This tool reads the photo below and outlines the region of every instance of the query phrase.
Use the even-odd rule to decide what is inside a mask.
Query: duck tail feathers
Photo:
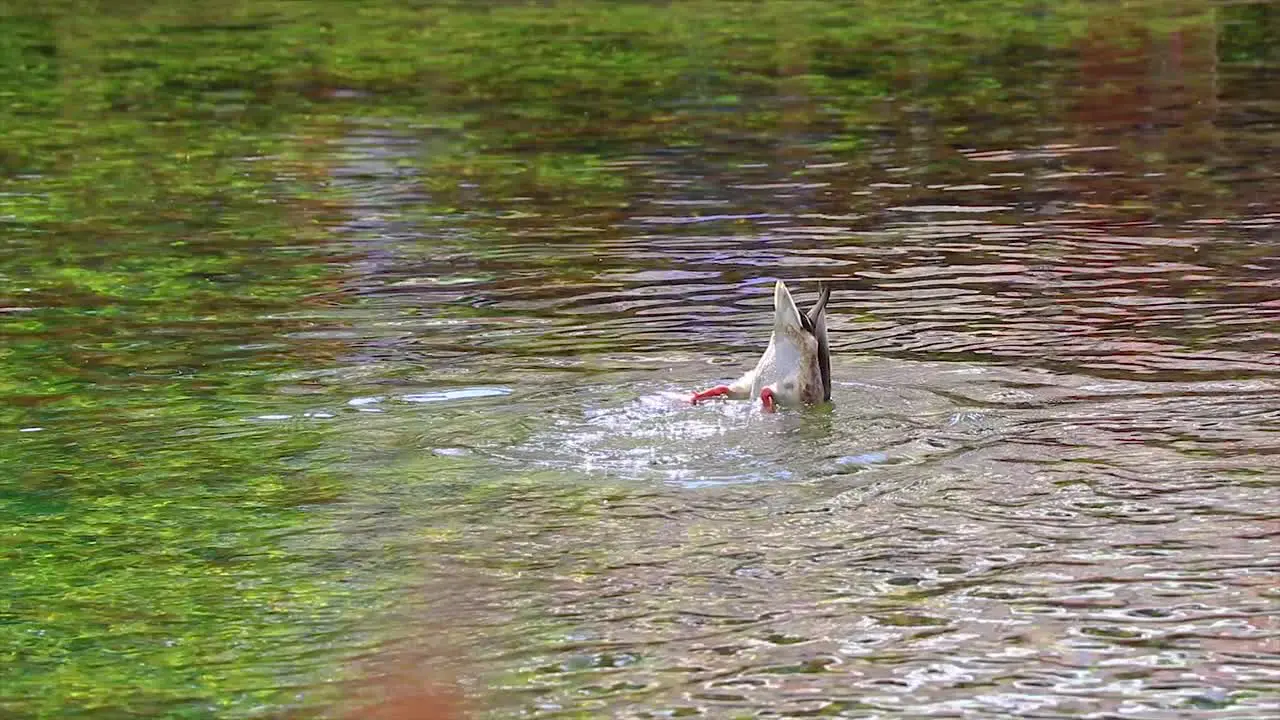
[[[819,298],[806,315],[813,333],[818,343],[818,355],[819,365],[824,391],[824,401],[830,402],[832,393],[832,382],[830,366],[830,352],[825,317],[825,310],[831,295],[830,286],[825,283],[819,283]]]

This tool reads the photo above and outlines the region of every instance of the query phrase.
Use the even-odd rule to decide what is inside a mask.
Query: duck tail
[[[825,310],[831,295],[830,287],[824,282],[819,282],[819,296],[813,307],[805,314],[810,326],[818,344],[818,355],[819,365],[824,391],[824,401],[830,402],[832,393],[832,383],[830,367],[830,352],[825,319]]]

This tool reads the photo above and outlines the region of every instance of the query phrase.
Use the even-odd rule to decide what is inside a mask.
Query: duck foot
[[[765,388],[761,390],[760,397],[764,411],[771,413],[776,411],[776,403],[773,392],[770,388]]]
[[[690,399],[691,404],[696,405],[700,401],[719,396],[729,395],[731,391],[728,386],[720,385],[704,391],[695,393]]]

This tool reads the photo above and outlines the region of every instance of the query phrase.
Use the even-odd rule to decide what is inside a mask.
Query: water
[[[195,11],[161,3],[139,20],[122,10],[10,15],[5,58],[22,72],[0,142],[0,296],[4,399],[0,645],[6,663],[0,709],[17,717],[286,717],[340,707],[388,671],[458,685],[493,717],[1260,717],[1280,711],[1280,474],[1280,258],[1276,244],[1276,9],[1268,5],[1069,6],[1036,12],[995,2],[963,17],[926,5],[864,8],[864,23],[848,23],[837,5],[651,8],[645,4],[404,8],[217,4]],[[803,305],[829,281],[833,405],[769,415],[748,403],[687,404],[688,393],[737,376],[767,344],[774,278],[785,278]]]

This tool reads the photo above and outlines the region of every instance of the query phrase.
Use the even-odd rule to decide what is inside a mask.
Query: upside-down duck
[[[831,401],[830,355],[825,320],[825,309],[830,296],[830,288],[821,283],[818,300],[806,314],[800,312],[784,282],[777,280],[774,291],[774,326],[768,347],[754,368],[729,385],[721,385],[693,394],[692,403],[719,396],[735,399],[759,398],[765,411],[772,412],[778,407],[795,407]]]

